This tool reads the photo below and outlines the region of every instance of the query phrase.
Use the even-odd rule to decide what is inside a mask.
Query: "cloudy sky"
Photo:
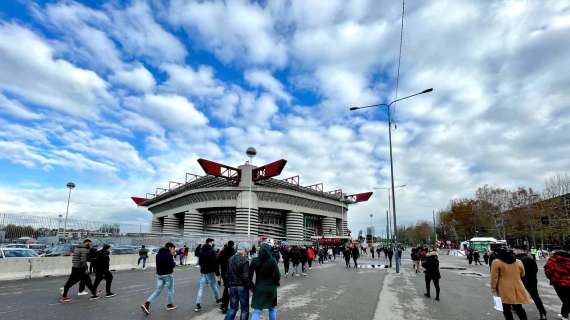
[[[0,212],[54,215],[65,211],[67,181],[75,181],[71,217],[141,223],[150,219],[145,209],[135,207],[128,196],[143,195],[172,180],[183,181],[185,172],[202,173],[195,160],[201,157],[236,166],[245,161],[244,150],[251,145],[258,149],[257,165],[281,158],[289,160],[282,177],[300,175],[303,186],[323,182],[326,190],[341,188],[351,194],[389,185],[389,171],[386,114],[381,108],[349,113],[348,106],[385,102],[394,98],[401,12],[399,1],[239,1],[216,2],[202,1],[109,1],[42,1],[0,1]],[[477,187],[486,184],[507,187],[528,186],[540,189],[547,176],[570,171],[570,3],[566,1],[410,1],[406,5],[399,97],[433,87],[435,92],[399,103],[393,111],[397,127],[393,136],[396,184],[408,185],[397,193],[398,222],[408,224],[431,217],[431,210],[444,207],[449,199],[471,195]],[[373,212],[377,229],[384,229],[387,191],[378,191],[371,201],[351,207],[348,224],[355,231],[365,228]]]

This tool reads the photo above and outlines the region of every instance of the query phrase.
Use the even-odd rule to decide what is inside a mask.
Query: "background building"
[[[266,237],[278,240],[286,240],[290,243],[309,241],[311,236],[345,236],[350,234],[347,225],[347,213],[349,204],[368,200],[373,193],[346,195],[340,190],[324,192],[321,184],[305,187],[299,185],[299,176],[281,180],[273,178],[281,173],[287,160],[280,160],[261,167],[256,167],[247,163],[235,168],[199,158],[200,164],[208,175],[202,176],[186,174],[192,178],[184,183],[171,182],[168,189],[157,188],[157,194],[147,194],[146,198],[132,197],[136,204],[147,208],[153,214],[151,232],[156,235],[204,236],[213,235],[234,235],[238,237]]]

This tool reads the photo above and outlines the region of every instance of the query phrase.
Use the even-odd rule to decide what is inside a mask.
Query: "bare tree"
[[[545,187],[543,193],[544,198],[547,199],[552,198],[570,193],[570,175],[566,174],[558,174],[549,178],[545,182]]]

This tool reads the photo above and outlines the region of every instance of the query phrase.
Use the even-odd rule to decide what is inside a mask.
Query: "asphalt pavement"
[[[394,269],[377,268],[386,261],[364,257],[359,261],[363,268],[347,270],[342,259],[315,266],[309,272],[308,276],[282,278],[278,293],[278,318],[306,320],[324,319],[355,320],[428,319],[503,319],[500,312],[493,310],[489,284],[489,266],[469,266],[463,257],[440,256],[442,277],[441,284],[441,301],[425,298],[423,294],[425,289],[423,274],[413,272],[410,260],[404,257],[402,271],[397,275]],[[153,269],[116,272],[113,287],[116,297],[89,301],[89,296],[76,297],[77,285],[69,291],[74,300],[65,304],[58,303],[58,291],[67,279],[62,277],[6,282],[0,283],[0,320],[21,319],[71,319],[76,320],[105,319],[223,319],[221,312],[217,309],[210,288],[205,291],[202,312],[193,312],[200,270],[192,265],[175,269],[175,302],[179,308],[173,311],[165,311],[166,292],[154,303],[149,316],[144,315],[139,308],[155,287],[155,277]],[[554,291],[548,284],[540,272],[539,290],[551,319],[559,312],[560,303]],[[538,314],[534,305],[525,305],[529,319],[538,319]]]

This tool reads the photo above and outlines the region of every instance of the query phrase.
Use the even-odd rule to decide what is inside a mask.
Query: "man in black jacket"
[[[167,310],[173,310],[178,307],[173,303],[174,293],[174,279],[173,274],[176,263],[174,259],[176,255],[176,248],[174,244],[168,241],[162,249],[161,247],[156,255],[157,287],[145,303],[141,306],[142,310],[146,315],[150,314],[150,306],[161,293],[163,288],[167,285],[168,291],[168,299]]]
[[[220,304],[221,302],[219,290],[217,285],[220,275],[218,261],[214,248],[215,244],[214,239],[208,238],[203,246],[199,257],[200,273],[199,287],[196,300],[196,307],[193,311],[197,312],[201,311],[201,305],[203,293],[205,286],[209,284],[214,294],[214,299],[216,300],[216,304]]]
[[[90,300],[95,300],[99,298],[96,288],[92,284],[91,279],[87,273],[87,263],[89,250],[92,244],[91,240],[85,239],[82,246],[77,246],[74,250],[72,258],[72,270],[68,280],[63,288],[60,289],[61,297],[60,301],[61,303],[72,301],[68,294],[69,289],[78,282],[83,281],[85,285],[91,291],[92,295]]]
[[[430,296],[430,284],[432,280],[436,290],[436,296],[435,300],[440,301],[440,291],[439,280],[441,277],[439,269],[439,264],[438,255],[436,251],[432,251],[427,254],[421,266],[425,269],[424,273],[425,273],[426,292],[424,295],[429,298]]]
[[[224,287],[222,295],[222,303],[220,308],[223,313],[226,313],[228,308],[229,300],[228,284],[227,283],[226,275],[228,267],[228,261],[235,253],[234,242],[230,240],[224,247],[220,252],[219,259],[219,263],[221,272],[221,276],[223,281]]]
[[[224,320],[234,320],[239,306],[241,311],[240,320],[247,320],[249,317],[249,281],[248,277],[249,271],[249,263],[247,257],[247,249],[243,249],[236,255],[235,255],[229,259],[225,283],[229,289],[229,296],[230,304]]]
[[[529,256],[524,249],[520,248],[516,250],[516,258],[522,262],[525,270],[525,275],[522,279],[524,286],[533,300],[538,310],[540,315],[540,319],[546,319],[546,311],[539,295],[537,285],[537,278],[538,268],[535,259]]]
[[[97,252],[95,262],[95,268],[96,276],[94,284],[94,288],[97,289],[101,281],[105,278],[106,284],[106,298],[115,297],[113,296],[117,295],[111,292],[111,287],[113,276],[109,270],[110,266],[110,251],[111,245],[105,244],[101,250]]]

